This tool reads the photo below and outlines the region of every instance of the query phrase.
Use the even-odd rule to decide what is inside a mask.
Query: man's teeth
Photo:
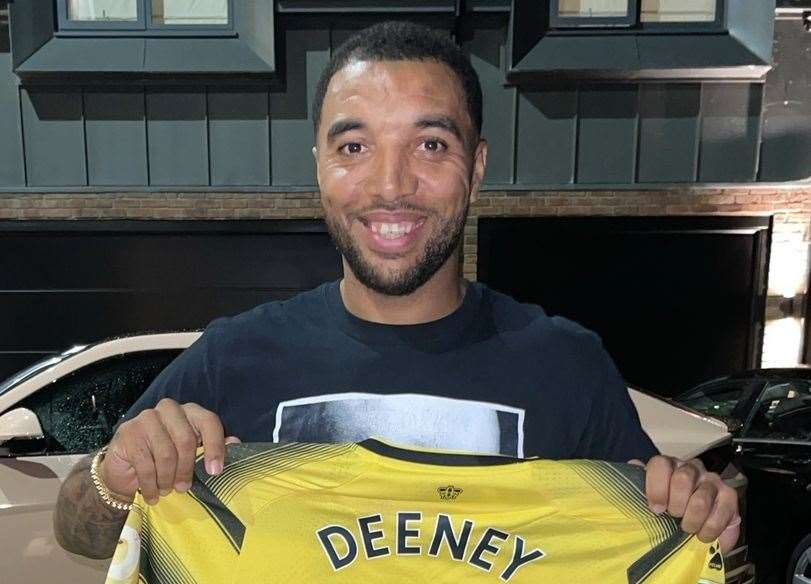
[[[410,233],[415,227],[417,223],[409,222],[391,223],[373,222],[370,225],[371,230],[375,233],[387,239],[394,239]]]

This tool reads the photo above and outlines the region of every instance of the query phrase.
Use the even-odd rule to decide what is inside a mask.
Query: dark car
[[[747,499],[747,537],[751,559],[756,567],[757,583],[811,584],[811,368],[751,370],[706,382],[673,399],[696,410],[725,420],[732,433],[735,447],[735,463],[748,478]]]

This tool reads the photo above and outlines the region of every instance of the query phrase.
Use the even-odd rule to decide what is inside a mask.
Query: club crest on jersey
[[[439,513],[434,522],[424,522],[422,513],[418,511],[400,511],[388,519],[393,523],[387,528],[387,522],[381,513],[356,518],[357,524],[352,526],[333,524],[325,526],[316,531],[316,536],[333,570],[338,571],[350,566],[363,556],[368,560],[390,556],[416,556],[451,559],[489,573],[497,566],[495,573],[504,582],[509,581],[519,569],[546,556],[542,549],[532,549],[523,537],[492,527],[481,528],[474,537],[474,523],[471,519],[453,520],[450,515]],[[452,486],[439,488],[440,493],[457,491],[456,496],[462,491]]]
[[[437,489],[439,496],[441,500],[456,500],[459,495],[463,492],[463,489],[454,487],[452,484],[448,486],[440,487]]]

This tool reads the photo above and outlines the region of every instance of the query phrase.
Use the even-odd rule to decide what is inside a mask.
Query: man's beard
[[[326,214],[326,223],[330,234],[337,248],[345,259],[356,278],[366,287],[378,293],[393,296],[410,295],[428,281],[446,262],[455,251],[463,233],[469,205],[467,202],[464,207],[458,214],[440,222],[437,230],[426,242],[424,252],[414,265],[400,271],[384,273],[364,258],[361,251],[347,229],[338,221]]]

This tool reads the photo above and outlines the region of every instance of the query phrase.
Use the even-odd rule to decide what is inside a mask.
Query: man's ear
[[[478,199],[479,191],[485,175],[488,147],[486,140],[484,138],[480,138],[476,147],[473,158],[473,163],[470,198],[470,204],[475,203]]]

